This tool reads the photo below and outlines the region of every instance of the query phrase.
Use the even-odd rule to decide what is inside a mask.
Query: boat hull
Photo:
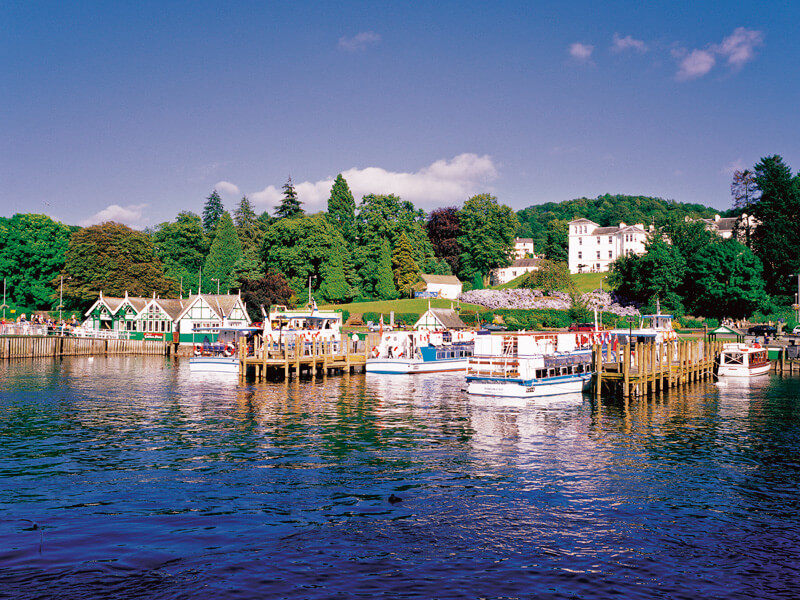
[[[189,362],[191,372],[224,373],[239,374],[239,362],[237,357],[211,357],[192,357]]]
[[[447,359],[431,361],[426,361],[414,359],[387,359],[377,358],[375,359],[368,359],[366,365],[366,372],[378,374],[404,374],[427,373],[461,371],[466,371],[468,364],[468,358],[458,359]]]
[[[765,364],[749,366],[734,366],[722,365],[719,367],[718,376],[723,377],[749,377],[761,375],[769,373],[770,367],[770,363]]]
[[[467,378],[467,392],[471,395],[501,397],[528,398],[544,397],[579,393],[589,389],[592,376],[591,372],[563,377],[557,377],[535,380],[479,378]]]

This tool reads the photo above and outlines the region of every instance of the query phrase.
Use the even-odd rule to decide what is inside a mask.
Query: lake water
[[[215,598],[794,598],[800,583],[800,378],[771,375],[754,382],[723,385],[702,383],[652,399],[594,401],[580,396],[540,402],[472,398],[462,391],[463,376],[442,374],[408,376],[354,375],[285,383],[239,384],[236,379],[191,375],[187,363],[155,356],[0,362],[0,598]]]

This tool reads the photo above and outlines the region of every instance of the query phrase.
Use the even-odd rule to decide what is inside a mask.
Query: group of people
[[[32,314],[30,319],[28,319],[26,313],[21,313],[16,319],[12,317],[8,318],[4,316],[0,318],[0,325],[16,325],[42,327],[46,327],[50,330],[60,327],[72,329],[71,328],[79,327],[80,323],[74,315],[70,318],[66,320],[57,321],[46,315],[35,313]]]

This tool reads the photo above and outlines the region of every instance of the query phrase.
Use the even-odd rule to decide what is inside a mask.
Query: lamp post
[[[63,275],[61,275],[60,280],[60,299],[58,307],[59,311],[59,323],[61,323],[63,319],[62,320],[63,314],[62,316],[63,306]]]
[[[312,279],[316,281],[317,276],[315,275],[310,275],[309,278],[309,295],[308,302],[310,307],[311,303],[311,297],[312,299],[311,292],[312,288],[311,287],[312,283]]]
[[[4,321],[5,319],[5,311],[8,307],[6,303],[6,279],[4,276],[3,283],[3,300],[2,307],[3,313],[2,317]]]
[[[217,295],[219,295],[220,291],[220,280],[217,278],[211,278],[211,281],[216,281],[217,283]]]

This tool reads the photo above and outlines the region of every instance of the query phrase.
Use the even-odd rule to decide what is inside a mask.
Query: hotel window
[[[600,251],[597,251],[596,254],[597,259],[600,259],[600,253],[601,255]]]
[[[579,238],[579,245],[582,245],[582,238]]]
[[[582,259],[582,252],[579,251],[578,254],[578,259]]]
[[[608,255],[609,259],[612,259],[613,257],[613,252],[610,250],[609,249]]]
[[[601,237],[599,236],[597,236],[597,244],[599,245],[601,242]]]
[[[608,236],[608,242],[609,244],[613,243],[613,239],[612,236]]]

